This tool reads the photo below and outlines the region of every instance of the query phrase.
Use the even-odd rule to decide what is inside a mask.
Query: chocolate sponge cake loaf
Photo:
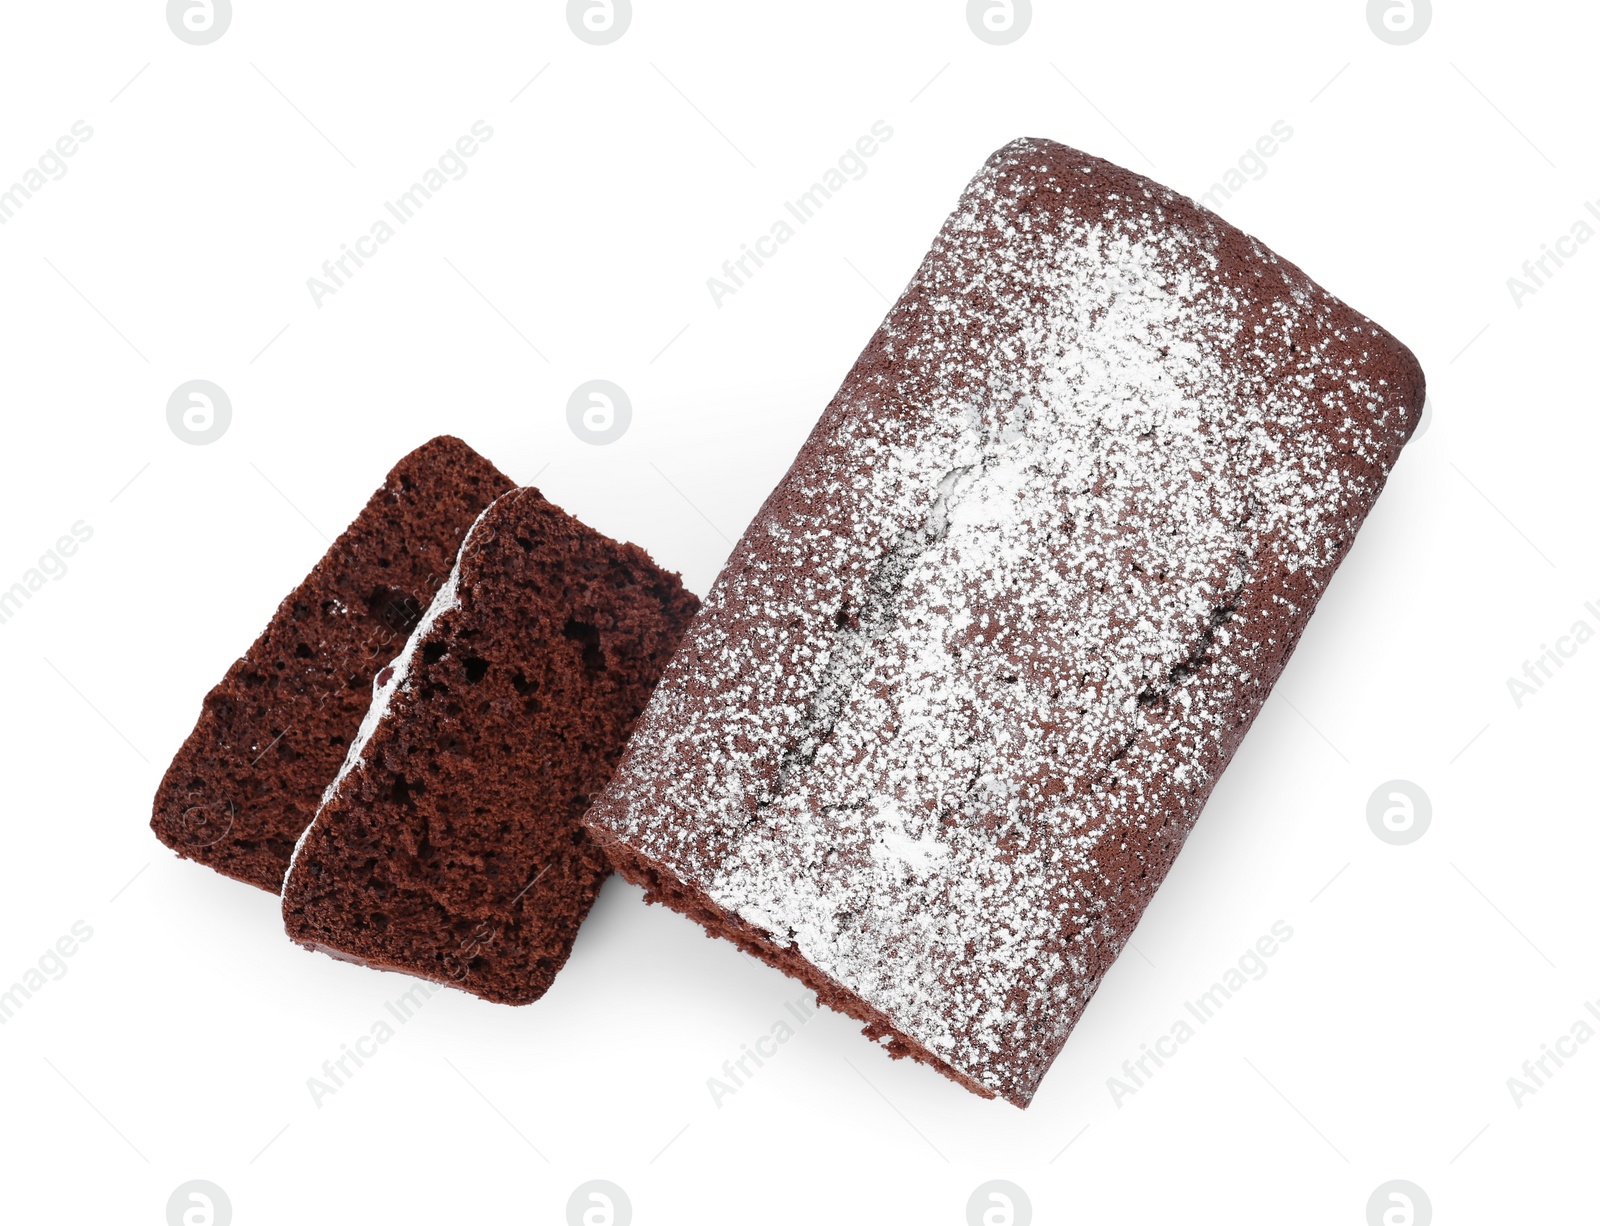
[[[614,768],[627,737],[699,602],[636,546],[611,541],[555,507],[533,489],[522,489],[495,501],[469,533],[451,574],[393,665],[379,674],[369,713],[294,856],[283,890],[283,916],[291,938],[322,952],[451,984],[493,1001],[521,1004],[541,997],[562,964],[609,868],[581,825],[581,817]]]
[[[513,483],[462,441],[444,435],[400,459],[357,517],[295,590],[284,599],[265,630],[204,700],[199,720],[166,772],[156,795],[151,827],[173,851],[274,893],[279,892],[296,840],[316,811],[322,792],[342,761],[369,704],[373,677],[398,651],[446,577],[470,524]]]
[[[800,979],[896,1055],[922,1059],[977,1093],[1025,1106],[1178,853],[1213,786],[1258,712],[1422,412],[1423,373],[1402,344],[1259,243],[1176,192],[1048,140],[1019,140],[995,153],[968,187],[921,266],[730,558],[587,824],[618,870],[658,899]]]

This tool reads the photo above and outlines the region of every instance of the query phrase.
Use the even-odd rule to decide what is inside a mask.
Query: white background
[[[5,850],[0,859],[0,987],[19,977],[79,919],[94,935],[0,1030],[0,1201],[6,1221],[162,1223],[171,1190],[196,1177],[225,1188],[237,1223],[564,1222],[568,1193],[590,1177],[621,1184],[640,1223],[963,1222],[968,1194],[991,1177],[1023,1186],[1039,1222],[1363,1223],[1373,1189],[1399,1177],[1425,1188],[1438,1223],[1576,1220],[1595,1146],[1600,1043],[1590,1043],[1519,1107],[1506,1082],[1600,997],[1594,938],[1594,642],[1517,708],[1505,680],[1600,601],[1593,523],[1595,243],[1517,307],[1505,283],[1600,198],[1593,130],[1593,6],[1446,3],[1415,45],[1388,46],[1369,31],[1362,1],[1040,3],[1029,32],[1008,48],[976,39],[957,0],[738,5],[637,0],[632,28],[611,47],[580,43],[556,3],[238,3],[226,36],[197,48],[171,34],[158,1],[6,5],[0,35],[0,187],[21,175],[78,119],[95,134],[0,230],[1,588],[19,579],[79,519],[94,536],[0,631]],[[1166,884],[1027,1111],[975,1098],[926,1068],[885,1058],[843,1017],[821,1012],[736,1095],[715,1106],[705,1082],[803,991],[613,880],[548,997],[520,1010],[441,992],[336,1095],[315,1106],[305,1083],[411,982],[305,953],[282,937],[276,899],[169,854],[146,829],[154,786],[211,687],[405,450],[448,430],[603,531],[638,542],[702,593],[987,153],[1020,134],[1064,140],[1199,196],[1279,119],[1294,135],[1221,211],[1409,343],[1428,372],[1432,410]],[[895,132],[869,167],[720,309],[704,284],[880,118]],[[479,119],[495,130],[470,168],[319,308],[305,283]],[[1295,934],[1249,986],[1133,1096],[1116,1105],[1106,1083],[1278,919]],[[620,442],[590,447],[565,424],[567,394],[595,377],[627,388],[636,415]],[[167,428],[168,393],[199,377],[228,390],[234,422],[216,444],[187,446]],[[1368,795],[1398,777],[1432,797],[1433,826],[1410,847],[1382,843],[1365,823]]]

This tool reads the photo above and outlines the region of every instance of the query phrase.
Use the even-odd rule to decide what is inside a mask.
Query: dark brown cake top
[[[1144,906],[1270,686],[1422,408],[1421,372],[1401,345],[1249,237],[1184,198],[1134,174],[1052,142],[1023,139],[997,152],[965,192],[912,283],[869,344],[792,467],[735,550],[589,822],[807,960],[965,1078],[1025,1103]]]

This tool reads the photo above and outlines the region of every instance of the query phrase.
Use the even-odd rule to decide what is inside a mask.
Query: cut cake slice
[[[369,705],[373,678],[397,653],[447,576],[467,529],[491,502],[514,485],[491,464],[457,438],[442,435],[400,459],[348,529],[336,540],[302,583],[283,600],[265,630],[203,701],[200,719],[172,761],[156,793],[151,826],[158,838],[177,853],[266,890],[279,893],[295,842],[312,819],[324,790],[342,762]]]
[[[302,837],[283,887],[283,917],[290,937],[310,948],[383,969],[399,970],[460,988],[492,1001],[522,1005],[541,997],[564,962],[608,868],[580,820],[619,759],[624,742],[699,602],[636,546],[614,542],[561,511],[530,487],[507,494],[486,511],[464,541],[455,568],[393,665],[378,677],[370,710],[314,820]]]

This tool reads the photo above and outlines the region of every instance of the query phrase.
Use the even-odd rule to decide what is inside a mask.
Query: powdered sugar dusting
[[[644,718],[620,772],[590,818],[887,1015],[899,1031],[982,1086],[1025,1101],[1102,976],[1187,830],[1288,651],[1282,626],[1298,628],[1377,489],[1408,407],[1346,351],[1346,311],[1257,244],[1249,253],[1259,289],[1223,267],[1223,224],[1173,223],[1176,198],[1150,185],[1083,210],[1061,206],[1064,174],[1107,169],[1073,152],[1019,141],[990,160],[784,483],[740,544]]]

